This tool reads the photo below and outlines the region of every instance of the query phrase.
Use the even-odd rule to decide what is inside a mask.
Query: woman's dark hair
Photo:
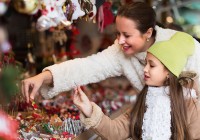
[[[185,100],[184,98],[182,85],[180,84],[179,80],[176,76],[171,73],[169,73],[169,78],[167,84],[168,82],[169,90],[169,95],[171,103],[171,130],[172,134],[171,136],[171,140],[190,140],[192,139],[189,132],[187,120],[187,114]],[[138,98],[135,104],[131,113],[131,123],[130,127],[131,133],[133,140],[141,140],[142,138],[142,127],[144,114],[146,111],[146,107],[145,102],[148,89],[148,87],[146,84],[143,89],[139,95],[138,94]],[[193,86],[192,84],[191,87]]]
[[[146,33],[146,32],[149,28],[153,28],[153,32],[152,36],[155,36],[156,34],[155,28],[156,22],[156,14],[154,10],[148,4],[141,2],[132,2],[128,4],[126,4],[120,7],[118,11],[117,16],[120,16],[128,18],[132,20],[137,23],[137,29],[142,33]]]

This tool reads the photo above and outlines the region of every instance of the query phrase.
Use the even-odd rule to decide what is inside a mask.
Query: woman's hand
[[[78,87],[73,90],[75,90],[74,92],[73,101],[75,105],[79,108],[79,110],[83,112],[86,117],[91,117],[92,111],[92,105],[90,101],[86,95],[81,89],[82,88]]]
[[[31,77],[22,81],[21,91],[24,96],[25,96],[27,104],[28,102],[29,104],[30,99],[33,100],[34,100],[34,99],[36,95],[37,93],[38,95],[39,90],[43,83],[48,84],[52,83],[52,78],[53,78],[50,71],[46,71],[44,72],[43,72],[33,77]]]

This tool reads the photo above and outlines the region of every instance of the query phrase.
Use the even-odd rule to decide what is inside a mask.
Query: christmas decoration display
[[[40,106],[33,102],[29,104],[24,103],[24,107],[22,111],[17,114],[16,118],[19,122],[20,126],[19,131],[19,139],[58,139],[63,138],[67,140],[68,140],[72,139],[78,135],[83,132],[84,128],[79,119],[79,113],[76,107],[72,105],[71,100],[70,100],[63,95],[61,95],[57,98],[51,101],[49,100],[45,100],[41,101]],[[18,104],[19,106],[22,102]]]
[[[110,115],[114,112],[121,108],[124,104],[131,103],[135,101],[136,100],[136,96],[135,96],[137,93],[132,87],[128,81],[122,77],[117,77],[119,78],[111,78],[109,79],[96,84],[92,84],[83,88],[83,90],[89,95],[87,95],[90,99],[91,100],[99,105],[102,109],[105,114]],[[109,83],[113,83],[112,85]]]
[[[114,22],[114,16],[111,10],[112,2],[110,1],[103,1],[89,0],[16,0],[11,2],[11,4],[17,12],[24,14],[31,15],[29,16],[37,15],[34,17],[37,17],[36,28],[39,31],[44,31],[49,29],[53,27],[57,27],[61,25],[68,28],[75,22],[79,19],[83,19],[90,20],[94,22],[98,22],[99,26],[99,30],[102,31],[105,27]],[[5,0],[0,2],[0,15],[2,15],[6,12],[8,4],[11,0]],[[98,12],[99,13],[97,18],[96,16]],[[117,10],[118,7],[115,6]],[[115,12],[117,11],[112,11]]]
[[[12,135],[21,140],[26,139],[63,139],[70,140],[81,134],[85,129],[79,119],[79,110],[73,105],[72,98],[73,94],[71,90],[68,92],[61,93],[54,98],[50,100],[42,100],[39,96],[37,102],[32,101],[29,103],[27,103],[20,97],[13,98],[9,105],[9,110],[13,110],[15,112],[10,113],[14,119],[18,120],[19,129],[17,123],[11,122],[16,129],[14,131],[18,133],[18,135]],[[132,89],[128,81],[122,77],[123,78],[112,78],[101,82],[96,84],[91,84],[87,86],[82,87],[82,88],[90,99],[90,100],[95,102],[101,107],[105,114],[109,115],[123,106],[123,104],[129,103],[134,101],[136,92]],[[113,84],[109,84],[111,81]],[[1,112],[0,117],[1,119]],[[1,131],[0,134],[1,137]]]
[[[67,27],[71,25],[73,21],[78,19],[79,18],[84,16],[87,15],[92,19],[95,15],[96,14],[95,1],[91,2],[87,0],[56,0],[58,1],[52,0],[40,0],[40,9],[42,14],[37,21],[37,26],[36,26],[39,31],[43,31],[48,29],[51,27],[55,27],[61,24]]]

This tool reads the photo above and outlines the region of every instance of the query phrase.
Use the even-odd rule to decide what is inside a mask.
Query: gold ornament
[[[38,9],[38,4],[39,6],[38,0],[15,0],[14,2],[13,0],[14,8],[19,12],[25,14],[32,14],[36,13],[36,12]]]

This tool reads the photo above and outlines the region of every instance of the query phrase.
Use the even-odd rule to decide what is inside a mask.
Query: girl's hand
[[[90,101],[86,95],[81,89],[79,85],[78,87],[74,89],[73,103],[79,108],[79,110],[83,112],[86,117],[91,117],[92,111],[92,105]]]

